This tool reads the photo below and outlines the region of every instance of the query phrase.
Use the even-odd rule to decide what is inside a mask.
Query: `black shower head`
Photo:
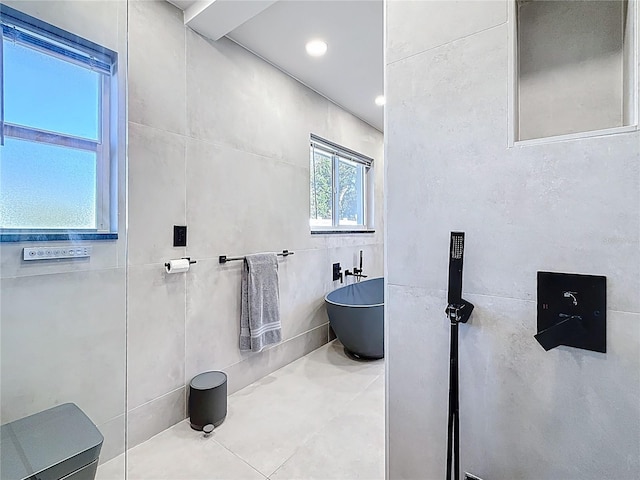
[[[451,321],[457,323],[459,322],[466,323],[469,318],[474,307],[471,303],[462,298],[462,279],[464,246],[464,240],[465,236],[464,232],[451,232],[450,243],[449,266],[448,299],[448,305],[446,311],[447,315]]]
[[[450,243],[449,270],[448,297],[448,304],[460,304],[462,300],[462,276],[463,264],[464,242],[464,232],[451,232]]]

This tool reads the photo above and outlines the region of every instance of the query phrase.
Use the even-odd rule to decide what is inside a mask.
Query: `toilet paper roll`
[[[189,270],[190,266],[189,259],[174,259],[165,264],[166,270],[169,274],[185,272]]]

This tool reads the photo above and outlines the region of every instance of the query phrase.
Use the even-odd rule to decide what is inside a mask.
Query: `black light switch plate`
[[[332,265],[333,281],[341,280],[342,276],[340,263],[335,263]]]
[[[561,345],[606,353],[606,277],[602,276],[573,274],[550,272],[538,272],[537,277],[537,325],[538,333],[535,337],[546,350]]]
[[[174,225],[174,229],[173,246],[176,247],[185,247],[187,244],[187,226],[180,226]]]

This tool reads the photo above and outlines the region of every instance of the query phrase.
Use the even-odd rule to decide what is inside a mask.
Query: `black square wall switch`
[[[174,225],[174,229],[173,246],[176,247],[183,247],[187,245],[187,226],[180,226]]]

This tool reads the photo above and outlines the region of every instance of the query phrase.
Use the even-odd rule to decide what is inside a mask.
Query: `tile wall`
[[[345,269],[357,264],[358,251],[363,249],[365,273],[375,277],[383,275],[382,246],[382,134],[226,38],[213,42],[184,27],[181,11],[165,1],[129,1],[129,328],[128,343],[129,443],[130,447],[185,417],[186,387],[193,375],[210,370],[223,370],[229,374],[229,392],[234,392],[327,342],[328,328],[323,296],[338,285],[331,280],[331,264],[340,261]],[[334,236],[310,234],[308,222],[309,200],[309,133],[317,134],[376,159],[376,234]],[[218,255],[238,256],[252,252],[292,250],[296,254],[279,262],[282,323],[284,339],[280,345],[258,354],[241,353],[238,348],[240,300],[240,262],[219,265]],[[166,275],[163,265],[167,260],[187,255],[198,261],[187,274]],[[172,246],[172,225],[188,225],[188,247],[179,249]]]
[[[485,478],[632,479],[638,475],[640,443],[640,295],[640,136],[638,132],[529,146],[508,147],[509,22],[507,1],[449,1],[445,2],[387,2],[386,84],[387,236],[385,241],[388,283],[388,385],[388,479],[442,478],[445,473],[447,426],[449,323],[445,316],[449,233],[456,230],[466,231],[464,296],[477,306],[469,323],[460,327],[460,397],[461,469]],[[536,272],[540,270],[606,275],[608,291],[608,350],[605,355],[561,346],[546,353],[536,341]]]

